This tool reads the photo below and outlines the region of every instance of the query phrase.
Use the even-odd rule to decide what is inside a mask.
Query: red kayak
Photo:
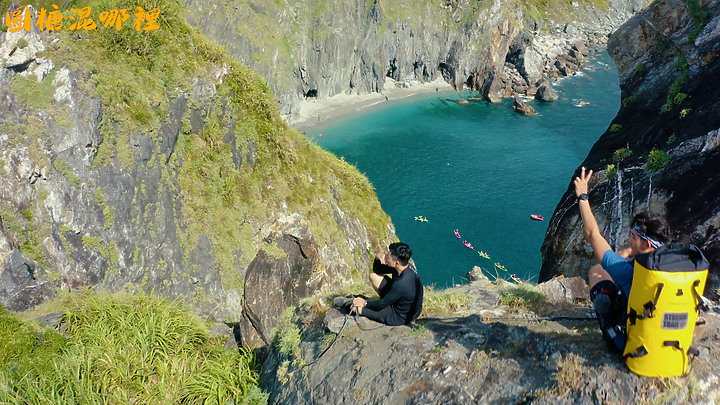
[[[461,237],[458,230],[456,229],[455,228],[454,233],[457,238],[461,238]]]
[[[542,215],[530,214],[532,215],[530,215],[532,219],[540,221],[543,221],[544,219]]]

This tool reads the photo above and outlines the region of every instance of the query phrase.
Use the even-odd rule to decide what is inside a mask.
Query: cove
[[[620,92],[617,71],[610,57],[603,52],[590,61],[579,75],[558,80],[553,84],[561,99],[553,102],[530,102],[539,115],[523,116],[513,110],[511,100],[496,104],[481,102],[458,104],[452,100],[472,95],[460,92],[444,92],[418,95],[382,103],[357,113],[320,123],[307,129],[307,136],[321,147],[357,166],[370,180],[386,213],[391,216],[398,238],[412,247],[414,260],[424,283],[443,287],[463,282],[468,271],[479,265],[487,276],[509,279],[511,274],[525,280],[536,280],[541,266],[540,248],[554,209],[570,183],[575,169],[581,164],[593,144],[608,127],[620,108]],[[544,221],[532,220],[531,214],[544,215]],[[480,251],[487,252],[489,259],[479,256]],[[414,220],[419,216],[427,218],[428,222]],[[464,239],[473,246],[472,250],[463,244]],[[507,271],[497,268],[494,263],[502,265]],[[454,236],[455,228],[462,238]],[[580,100],[588,103],[578,107]]]

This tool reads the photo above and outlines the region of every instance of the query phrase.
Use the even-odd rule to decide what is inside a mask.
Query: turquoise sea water
[[[307,129],[307,135],[320,146],[357,166],[372,181],[383,208],[391,217],[399,239],[412,247],[414,259],[424,283],[442,287],[463,282],[467,272],[477,264],[488,274],[508,278],[511,273],[522,279],[536,281],[541,265],[540,249],[552,212],[569,184],[574,171],[584,159],[592,145],[607,128],[619,109],[620,93],[616,68],[607,53],[590,62],[581,75],[564,79],[555,84],[561,100],[547,103],[531,102],[539,114],[535,116],[523,116],[513,111],[510,99],[500,105],[481,102],[464,105],[446,101],[469,95],[456,92],[432,93],[386,102],[358,113],[322,123]],[[544,222],[532,220],[530,214],[543,214]],[[486,252],[491,259],[480,258],[478,251]],[[495,268],[494,262],[505,266],[507,272]],[[462,244],[465,239],[475,248],[470,250]],[[416,216],[427,217],[427,222],[415,221]],[[590,103],[581,107],[576,106],[581,99]],[[453,235],[456,228],[462,239]]]

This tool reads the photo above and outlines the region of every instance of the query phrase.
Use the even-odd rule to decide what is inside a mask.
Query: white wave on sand
[[[422,83],[416,81],[400,82],[387,78],[382,92],[361,95],[339,94],[322,100],[310,99],[302,101],[291,115],[283,116],[284,120],[291,126],[302,128],[307,128],[331,118],[350,114],[386,101],[399,99],[422,93],[453,90],[451,86],[442,79],[438,79],[432,82]]]

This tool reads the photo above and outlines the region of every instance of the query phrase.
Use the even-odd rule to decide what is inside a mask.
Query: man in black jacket
[[[409,262],[412,252],[409,246],[404,243],[398,242],[389,245],[389,252],[376,255],[373,265],[373,270],[369,277],[371,285],[380,296],[380,300],[367,301],[361,297],[354,298],[351,305],[351,311],[357,312],[357,314],[387,325],[398,325],[409,324],[418,317],[422,309],[423,293],[423,286],[414,264]]]

